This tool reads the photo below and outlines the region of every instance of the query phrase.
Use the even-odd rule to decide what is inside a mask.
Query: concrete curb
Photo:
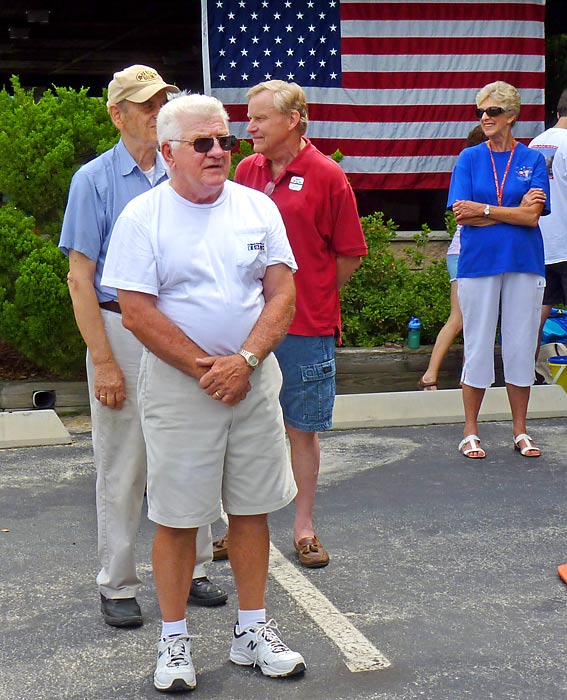
[[[0,449],[7,448],[37,446],[68,444],[72,442],[71,436],[53,409],[42,410],[5,412],[0,413]]]
[[[435,391],[391,392],[364,394],[348,394],[336,396],[333,420],[333,430],[460,423],[464,421],[461,389]],[[43,445],[68,444],[72,442],[71,436],[54,410],[44,410],[0,412],[0,449],[5,448]],[[532,387],[528,412],[528,419],[567,417],[567,393],[557,385],[540,385]],[[482,422],[507,420],[511,418],[505,387],[494,387],[487,390],[479,418]]]
[[[333,418],[333,428],[338,430],[347,429],[395,426],[413,426],[464,422],[462,399],[462,393],[460,389],[447,390],[340,395],[336,397]],[[562,417],[567,417],[567,393],[558,385],[538,385],[532,387],[528,412],[528,419]],[[479,421],[493,421],[510,420],[511,416],[505,387],[492,387],[487,390],[479,417]]]

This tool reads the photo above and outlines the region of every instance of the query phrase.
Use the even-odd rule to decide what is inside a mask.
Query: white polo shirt
[[[102,282],[105,286],[146,293],[157,297],[157,308],[181,328],[186,335],[211,355],[223,355],[237,352],[255,324],[265,304],[262,280],[268,266],[283,263],[295,271],[297,267],[287,238],[283,221],[275,204],[264,194],[227,180],[219,198],[211,204],[195,204],[178,195],[168,181],[133,199],[124,209],[114,227],[104,269]]]

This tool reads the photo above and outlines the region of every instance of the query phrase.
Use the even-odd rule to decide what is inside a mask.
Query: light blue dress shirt
[[[101,285],[102,272],[114,223],[127,203],[137,196],[147,191],[168,178],[166,165],[160,153],[156,154],[155,171],[152,185],[127,149],[121,139],[116,146],[81,167],[75,174],[72,180],[59,243],[60,250],[68,256],[71,249],[78,251],[96,263],[94,284],[99,302],[117,300],[116,290]]]

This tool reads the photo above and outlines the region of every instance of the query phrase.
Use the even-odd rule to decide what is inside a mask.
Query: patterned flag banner
[[[339,150],[345,156],[341,163],[355,189],[435,189],[448,187],[451,171],[468,133],[478,122],[475,115],[475,95],[482,86],[495,80],[505,80],[520,90],[523,108],[514,135],[526,143],[544,128],[545,48],[545,0],[487,0],[422,0],[418,2],[395,0],[202,0],[203,59],[205,92],[219,98],[226,106],[236,135],[246,139],[246,90],[263,80],[276,79],[298,82],[306,91],[311,119],[307,134],[326,155]]]

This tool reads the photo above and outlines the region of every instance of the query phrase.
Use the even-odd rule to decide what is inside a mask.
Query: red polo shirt
[[[336,258],[364,256],[367,250],[353,191],[344,173],[338,164],[321,152],[305,138],[306,145],[280,175],[272,186],[272,179],[269,161],[261,154],[251,155],[239,163],[234,177],[237,182],[267,193],[274,187],[270,195],[278,207],[284,221],[288,237],[299,268],[295,275],[297,293],[296,313],[289,330],[290,334],[306,336],[341,335],[340,305],[336,277]]]

